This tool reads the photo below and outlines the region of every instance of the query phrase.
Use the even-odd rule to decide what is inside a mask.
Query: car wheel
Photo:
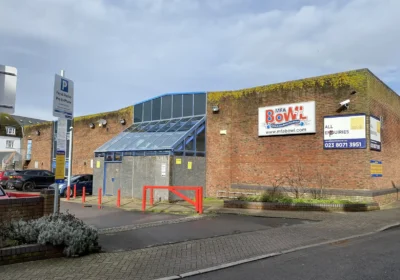
[[[26,192],[32,191],[35,187],[35,186],[34,182],[32,182],[28,181],[29,182],[25,182],[23,185],[23,191],[28,191]]]
[[[16,188],[11,184],[6,184],[6,189],[13,190]]]

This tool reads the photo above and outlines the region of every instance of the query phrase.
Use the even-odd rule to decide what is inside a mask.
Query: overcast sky
[[[17,67],[18,76],[16,114],[52,120],[52,106],[54,74],[66,69],[66,76],[75,82],[75,116],[118,109],[167,92],[226,90],[248,87],[366,67],[371,70],[396,91],[400,93],[400,29],[400,0],[208,0],[0,0],[0,64]]]

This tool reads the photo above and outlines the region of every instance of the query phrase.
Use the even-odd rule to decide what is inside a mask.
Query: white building
[[[0,116],[0,153],[1,167],[3,170],[6,169],[22,168],[22,166],[16,166],[16,162],[21,162],[24,151],[22,149],[22,139],[24,134],[23,127],[27,125],[39,124],[47,121],[36,119],[2,113]]]

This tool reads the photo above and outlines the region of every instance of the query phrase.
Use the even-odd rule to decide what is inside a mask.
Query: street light
[[[71,173],[72,151],[72,142],[73,132],[73,128],[71,125],[69,134],[69,147],[68,164],[68,181],[67,186],[70,186],[71,188]]]

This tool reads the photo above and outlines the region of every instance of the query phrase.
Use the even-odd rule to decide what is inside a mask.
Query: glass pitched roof
[[[172,150],[176,144],[183,140],[186,134],[190,133],[196,127],[205,121],[205,116],[197,116],[193,117],[187,117],[167,120],[143,122],[134,124],[118,135],[98,148],[95,152],[129,151],[163,150]]]

